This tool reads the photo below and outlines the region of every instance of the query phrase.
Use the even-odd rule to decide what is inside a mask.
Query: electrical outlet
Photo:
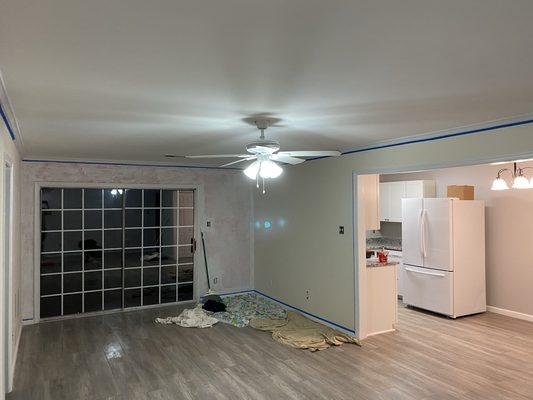
[[[215,284],[215,286],[218,282],[218,277],[214,277],[213,280],[213,284]]]
[[[211,221],[207,221],[206,224],[207,227],[211,227],[212,224]]]

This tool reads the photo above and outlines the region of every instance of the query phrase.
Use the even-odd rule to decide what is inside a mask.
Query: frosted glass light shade
[[[509,188],[505,180],[501,178],[496,178],[493,182],[491,188],[491,190],[498,191],[504,190],[508,190]]]
[[[274,162],[270,160],[269,160],[261,162],[260,170],[259,171],[260,177],[265,179],[272,178],[276,178],[282,174],[283,170],[279,165],[278,165]]]
[[[255,161],[251,164],[243,171],[245,175],[251,179],[255,180],[259,171],[260,166],[260,162],[259,161]]]
[[[512,187],[516,189],[527,189],[531,188],[529,181],[525,176],[521,175],[515,177]]]

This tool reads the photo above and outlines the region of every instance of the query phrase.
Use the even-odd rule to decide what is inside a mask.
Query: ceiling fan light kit
[[[511,187],[514,189],[529,189],[533,188],[533,176],[530,181],[524,174],[524,170],[529,169],[533,169],[532,167],[518,167],[516,162],[513,163],[513,170],[506,168],[500,169],[497,174],[497,176],[492,183],[491,190],[496,191],[509,190],[509,185],[501,176],[503,172],[507,172],[511,173],[513,180]]]
[[[258,119],[253,122],[260,131],[260,139],[244,146],[249,154],[200,155],[194,156],[185,156],[188,158],[238,158],[238,160],[221,165],[224,167],[247,161],[253,161],[243,172],[247,177],[256,181],[256,185],[259,189],[259,177],[262,181],[263,193],[265,193],[265,179],[274,179],[282,175],[283,169],[278,163],[282,163],[295,165],[303,162],[307,160],[297,157],[322,157],[339,156],[341,152],[335,151],[280,151],[280,145],[278,141],[265,139],[265,130],[275,121],[267,119]]]

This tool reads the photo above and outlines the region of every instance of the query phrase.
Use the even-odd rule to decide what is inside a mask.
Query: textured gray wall
[[[200,221],[206,234],[210,272],[212,277],[218,277],[218,282],[214,289],[222,293],[253,288],[253,262],[252,251],[253,235],[251,230],[252,210],[252,191],[254,187],[240,171],[231,170],[103,165],[22,162],[22,254],[22,315],[26,320],[34,317],[34,234],[35,182],[51,182],[74,183],[81,187],[89,183],[127,185],[151,185],[156,188],[160,185],[199,185],[203,188],[204,198],[204,220]],[[202,294],[207,287],[201,253],[197,253],[196,274],[197,279],[196,294]],[[205,228],[205,220],[212,221],[212,228]]]

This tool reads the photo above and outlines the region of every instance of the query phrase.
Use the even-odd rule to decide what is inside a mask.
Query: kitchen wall
[[[354,204],[352,172],[367,173],[424,170],[431,166],[475,164],[483,160],[505,157],[518,158],[523,154],[533,155],[533,125],[523,125],[475,134],[356,153],[335,158],[320,159],[285,168],[283,176],[269,187],[266,196],[257,191],[254,204],[257,224],[255,239],[255,286],[259,291],[316,315],[352,329],[361,325],[363,320],[364,299],[358,300],[355,288],[366,284],[364,272],[354,274]],[[262,228],[261,222],[267,220],[277,221],[269,230]],[[345,235],[338,235],[339,225],[345,226]]]
[[[143,184],[155,187],[159,185],[202,185],[204,194],[204,220],[199,222],[206,234],[206,240],[211,279],[218,277],[218,283],[213,288],[220,293],[244,290],[253,288],[253,265],[252,248],[253,244],[252,215],[252,191],[255,187],[244,176],[241,171],[231,170],[107,165],[94,165],[78,163],[22,162],[22,227],[23,315],[25,320],[31,321],[34,317],[34,235],[35,182],[73,183],[82,187],[88,183],[104,183],[124,186]],[[203,257],[197,252],[197,280],[196,293],[204,293],[207,288],[204,269]],[[207,219],[213,224],[210,228],[205,227]],[[201,244],[197,247],[201,252]]]
[[[12,197],[11,205],[12,209],[11,234],[11,257],[12,273],[10,285],[12,292],[10,300],[12,336],[11,337],[11,370],[13,375],[17,345],[20,337],[21,329],[21,273],[20,250],[21,245],[20,220],[21,211],[20,206],[20,159],[18,150],[16,144],[11,138],[3,121],[0,121],[0,162],[2,167],[0,177],[0,266],[1,270],[0,275],[0,308],[2,312],[0,327],[1,359],[0,374],[4,375],[4,339],[5,323],[3,314],[4,308],[4,285],[5,273],[4,268],[5,238],[8,233],[4,231],[4,200],[5,193],[4,184],[3,167],[7,161],[12,165]],[[2,398],[5,391],[3,380],[0,379],[0,398]]]
[[[439,169],[407,174],[382,175],[383,181],[431,179],[436,181],[437,197],[447,197],[447,185],[471,185],[475,187],[475,199],[486,201],[486,267],[487,289],[487,305],[526,314],[533,316],[532,288],[533,284],[533,270],[531,262],[531,256],[530,243],[533,236],[533,189],[525,190],[491,191],[490,187],[499,169],[507,167],[512,169],[512,164],[504,165],[483,165],[464,167]],[[525,162],[518,165],[533,167],[533,162]],[[510,182],[509,175],[506,171],[502,176]],[[530,177],[533,170],[525,170]]]

